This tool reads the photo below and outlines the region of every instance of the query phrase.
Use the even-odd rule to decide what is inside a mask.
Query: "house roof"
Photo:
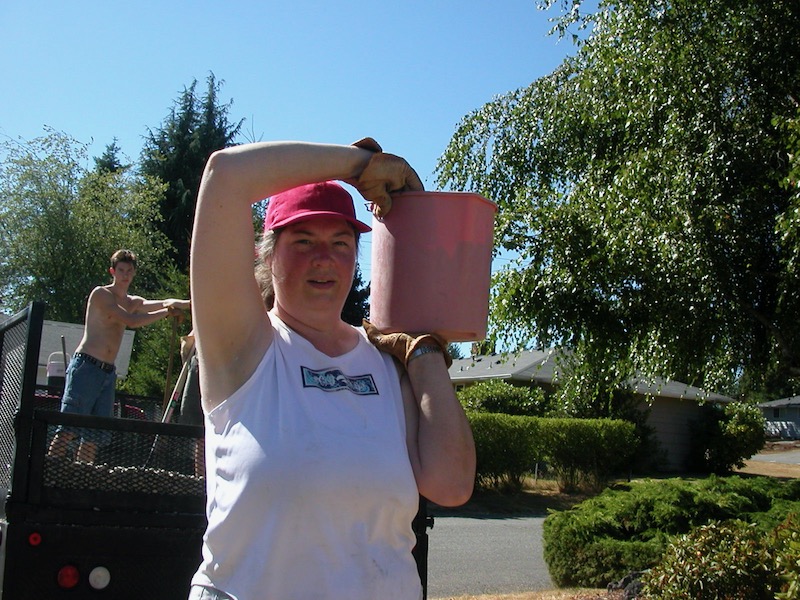
[[[505,353],[483,356],[477,356],[461,359],[455,359],[449,370],[452,383],[471,383],[491,379],[499,379],[511,382],[528,384],[532,382],[548,384],[556,384],[560,367],[558,363],[559,349],[552,348],[545,350],[528,350],[515,353]],[[657,378],[650,383],[636,379],[632,382],[636,394],[697,401],[732,402],[732,398],[711,392],[680,382]]]
[[[519,353],[506,353],[472,357],[464,359],[455,359],[449,371],[452,382],[471,382],[490,379],[497,379],[510,380],[525,383],[533,381],[544,383],[550,383],[557,379],[555,372],[555,349],[541,351],[523,351]]]
[[[776,400],[760,403],[758,406],[762,408],[774,408],[796,406],[800,406],[800,396],[795,396]]]

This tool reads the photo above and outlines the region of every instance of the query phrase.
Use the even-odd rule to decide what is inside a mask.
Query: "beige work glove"
[[[434,347],[439,349],[443,355],[448,369],[452,364],[452,359],[447,349],[447,344],[445,340],[436,334],[424,334],[416,337],[405,333],[394,333],[384,334],[364,318],[363,325],[370,342],[380,350],[397,358],[406,369],[409,359],[414,351],[422,347]]]
[[[180,351],[181,359],[183,363],[187,362],[190,359],[191,355],[195,348],[195,338],[192,330],[188,335],[180,337]]]
[[[358,177],[344,180],[349,184],[354,186],[365,199],[373,205],[372,210],[376,217],[382,218],[390,211],[392,204],[391,193],[403,191],[421,191],[425,189],[418,175],[405,159],[395,155],[383,152],[380,145],[372,138],[366,137],[351,145],[368,150],[374,153],[366,167]]]

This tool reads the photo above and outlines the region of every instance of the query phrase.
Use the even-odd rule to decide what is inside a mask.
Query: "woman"
[[[351,182],[381,216],[391,209],[390,192],[423,187],[417,175],[404,159],[383,152],[368,138],[351,146],[290,142],[248,144],[219,151],[209,159],[203,177],[195,216],[191,263],[192,307],[206,425],[206,469],[208,477],[208,527],[204,538],[203,561],[194,578],[191,598],[278,599],[342,598],[355,599],[420,599],[421,587],[411,552],[415,538],[410,526],[421,494],[439,505],[459,505],[470,497],[475,473],[474,446],[469,426],[450,384],[442,341],[432,336],[386,335],[350,326],[340,317],[356,268],[358,236],[371,228],[357,220],[351,196],[334,179]],[[269,299],[267,312],[253,269],[252,203],[271,196],[265,219],[265,239],[259,261]]]

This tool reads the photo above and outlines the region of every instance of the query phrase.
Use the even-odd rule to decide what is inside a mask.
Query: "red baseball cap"
[[[356,219],[354,204],[351,195],[339,184],[333,181],[328,181],[296,187],[271,197],[268,203],[264,224],[265,231],[287,226],[295,222],[317,217],[331,216],[343,218],[354,226],[358,232],[363,233],[371,231],[371,227]]]

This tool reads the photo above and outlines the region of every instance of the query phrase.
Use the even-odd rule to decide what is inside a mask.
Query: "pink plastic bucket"
[[[372,228],[370,321],[383,332],[437,333],[450,342],[476,341],[486,338],[493,239],[493,223],[497,205],[477,194],[462,192],[404,192],[393,195],[392,209],[384,219],[373,218]]]

